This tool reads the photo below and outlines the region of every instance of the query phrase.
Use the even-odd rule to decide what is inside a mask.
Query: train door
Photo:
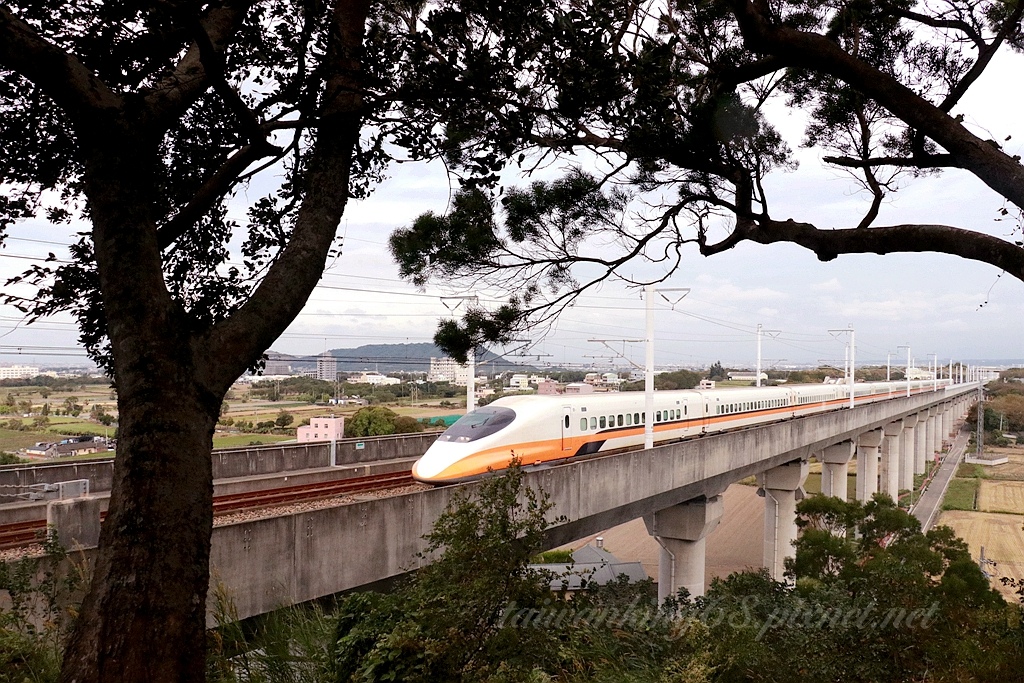
[[[568,453],[570,456],[574,451],[574,440],[571,433],[572,425],[572,410],[571,406],[563,406],[561,426],[561,449],[564,454]]]

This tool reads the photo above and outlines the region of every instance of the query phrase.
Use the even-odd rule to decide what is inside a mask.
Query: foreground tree
[[[346,203],[369,192],[397,148],[418,159],[442,150],[459,155],[444,125],[484,91],[471,84],[493,77],[487,63],[521,69],[516,52],[536,49],[556,3],[534,1],[493,8],[490,3],[345,0],[161,0],[153,2],[24,2],[0,4],[0,232],[25,219],[90,226],[71,249],[70,263],[51,258],[12,283],[37,287],[30,296],[7,296],[33,318],[69,310],[79,319],[82,343],[116,383],[120,430],[113,486],[92,583],[68,647],[62,675],[66,681],[194,681],[202,678],[212,499],[210,453],[213,431],[227,390],[299,313],[323,271]],[[432,37],[450,36],[474,59],[451,64]],[[244,220],[228,212],[229,200],[244,204],[243,188],[256,194],[273,187],[248,204]]]
[[[584,290],[614,277],[639,284],[630,274],[638,261],[658,264],[667,278],[688,243],[709,257],[745,242],[799,244],[827,261],[841,254],[938,251],[985,262],[1024,281],[1024,239],[1020,219],[1024,200],[1024,166],[998,142],[966,122],[985,113],[963,111],[962,100],[1000,52],[1021,50],[1023,4],[1013,0],[908,2],[726,0],[706,3],[605,3],[579,4],[539,25],[548,36],[522,61],[530,66],[511,76],[495,67],[489,97],[470,107],[457,133],[460,149],[477,148],[476,159],[515,154],[543,162],[578,154],[564,178],[505,191],[501,198],[480,189],[496,179],[490,166],[476,173],[444,217],[428,214],[393,235],[391,245],[405,275],[419,284],[431,280],[498,284],[514,294],[498,312],[471,311],[460,324],[444,323],[435,341],[460,355],[482,341],[515,337],[515,328],[552,318]],[[922,182],[950,167],[970,172],[994,191],[993,218],[1002,213],[1001,237],[966,226],[922,224],[877,225],[881,203],[908,182]],[[817,149],[831,169],[846,173],[868,200],[858,222],[818,226],[773,211],[770,178],[793,168],[796,143]],[[770,123],[772,109],[784,103],[807,115],[804,140],[787,141]],[[450,62],[468,56],[454,37],[443,44]]]
[[[971,558],[965,543],[944,526],[921,533],[919,521],[896,507],[888,496],[878,495],[866,505],[818,496],[803,500],[797,507],[802,534],[796,545],[796,558],[788,564],[796,586],[773,582],[765,572],[736,574],[714,583],[702,603],[706,614],[711,615],[710,632],[717,681],[856,681],[877,683],[916,680],[943,681],[1000,681],[1013,677],[1024,661],[1020,607],[1006,604]]]
[[[337,2],[327,6],[225,1],[221,3],[81,4],[28,3],[0,7],[0,127],[6,159],[1,182],[13,187],[1,204],[3,226],[45,210],[55,222],[85,214],[93,227],[74,249],[77,262],[57,270],[37,268],[28,277],[43,288],[42,299],[23,303],[35,316],[70,307],[82,322],[82,340],[111,373],[117,387],[120,430],[112,493],[92,582],[66,653],[62,679],[78,682],[128,680],[177,681],[202,679],[212,500],[209,450],[222,399],[232,383],[294,319],[318,280],[350,192],[350,171],[364,113],[364,76],[360,61],[368,2]],[[234,227],[224,203],[254,161],[280,161],[287,151],[276,144],[276,130],[289,131],[290,185],[279,197],[267,197],[251,210],[246,273],[225,266],[227,240]],[[240,84],[251,77],[254,87],[244,91]]]

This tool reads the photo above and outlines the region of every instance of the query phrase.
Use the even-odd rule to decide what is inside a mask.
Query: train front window
[[[473,441],[495,433],[510,424],[514,419],[516,415],[515,411],[509,408],[494,406],[487,406],[475,410],[465,415],[448,428],[439,440],[444,441],[467,442]]]

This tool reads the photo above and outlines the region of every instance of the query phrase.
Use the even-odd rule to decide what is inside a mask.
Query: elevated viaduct
[[[594,458],[540,470],[527,469],[527,486],[546,491],[555,505],[550,516],[566,518],[550,528],[548,541],[554,547],[642,516],[662,547],[658,586],[664,596],[686,586],[692,594],[702,594],[704,581],[704,540],[717,524],[722,512],[721,492],[733,482],[755,474],[765,494],[764,565],[775,578],[782,580],[784,558],[792,553],[796,536],[795,507],[807,474],[807,458],[813,454],[823,463],[822,492],[846,498],[846,475],[850,460],[857,458],[857,498],[865,501],[880,489],[895,498],[901,489],[911,489],[914,474],[924,472],[926,461],[941,450],[957,418],[973,403],[977,383],[955,385],[939,392],[921,394],[642,450]],[[472,492],[475,483],[355,502],[351,504],[217,527],[213,530],[212,574],[232,598],[241,618],[256,615],[275,608],[367,585],[420,567],[424,535],[458,492]]]

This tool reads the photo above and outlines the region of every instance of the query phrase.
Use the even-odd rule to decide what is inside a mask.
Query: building
[[[386,376],[378,372],[372,371],[367,372],[365,371],[356,377],[351,377],[346,381],[354,383],[377,385],[396,385],[401,383],[400,379]]]
[[[594,388],[592,384],[580,383],[570,383],[565,386],[564,394],[587,394],[594,393]]]
[[[23,451],[28,455],[40,455],[46,458],[56,458],[109,452],[108,442],[105,438],[97,436],[85,436],[83,437],[73,437],[56,442],[39,442]]]
[[[311,417],[310,425],[297,427],[297,442],[304,443],[322,441],[335,441],[344,437],[344,416],[328,416]]]
[[[912,367],[904,373],[908,379],[913,381],[920,380],[930,380],[934,379],[934,374],[930,370],[926,370],[915,367]]]
[[[439,382],[446,381],[457,386],[467,386],[469,379],[469,370],[467,365],[458,363],[453,359],[449,357],[437,358],[431,356],[430,363],[430,368],[427,379],[432,382]]]
[[[265,376],[289,376],[293,374],[291,363],[291,357],[275,352],[267,352],[263,374]]]
[[[332,382],[337,381],[337,359],[326,351],[317,357],[317,361],[316,378],[322,380]]]
[[[529,388],[529,377],[525,374],[513,374],[509,382],[509,388],[517,390],[525,390]]]
[[[540,395],[556,395],[564,392],[565,387],[556,381],[549,379],[545,379],[537,382],[537,393]]]
[[[728,379],[732,381],[745,381],[756,382],[759,374],[749,371],[728,372]],[[760,374],[760,378],[762,382],[767,381],[768,377],[766,373],[762,372]]]
[[[39,376],[40,370],[38,367],[18,365],[0,367],[0,380],[13,379],[24,379]]]
[[[601,547],[601,540],[599,536],[598,547],[587,545],[572,552],[572,564],[530,564],[529,569],[539,573],[544,570],[554,575],[550,580],[550,590],[557,592],[565,591],[574,592],[592,586],[604,585],[616,580],[621,575],[625,575],[630,583],[636,583],[648,579],[641,562],[623,562]]]

